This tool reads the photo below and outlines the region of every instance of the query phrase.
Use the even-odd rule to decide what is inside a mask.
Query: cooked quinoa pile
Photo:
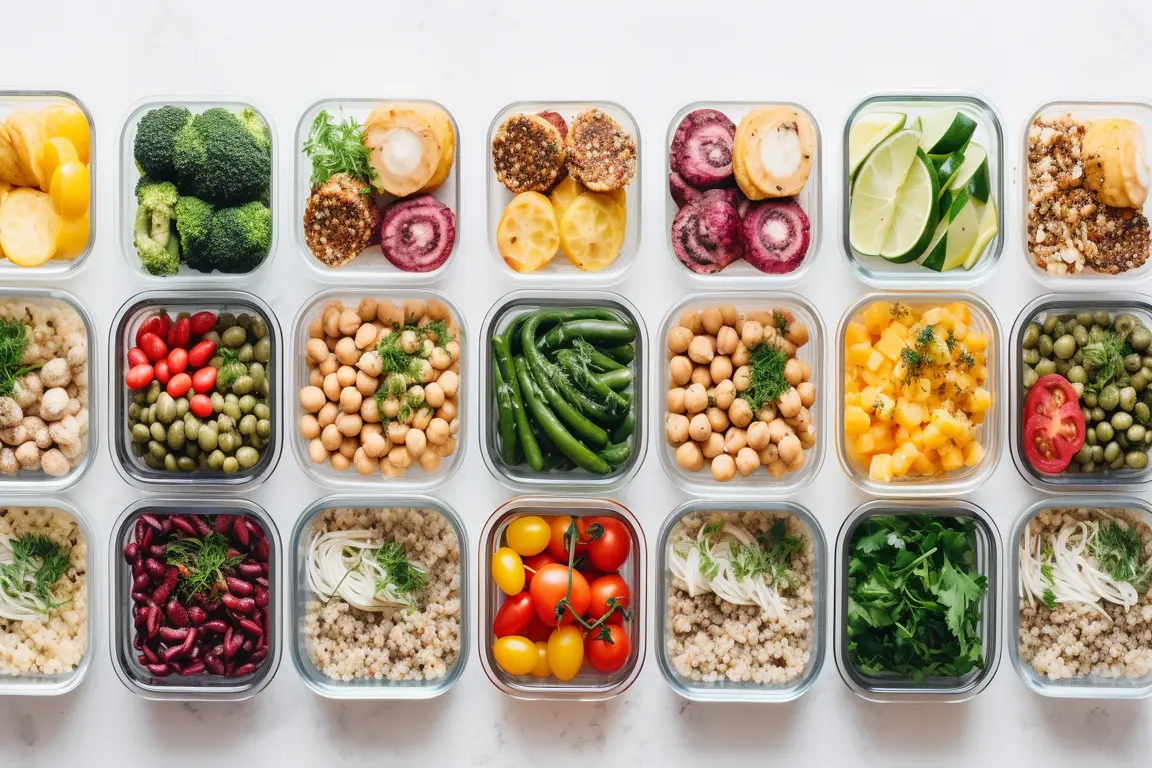
[[[62,604],[42,618],[34,620],[13,620],[0,618],[0,674],[11,676],[30,674],[58,675],[70,672],[78,666],[86,652],[87,632],[87,545],[73,517],[65,511],[45,507],[31,508],[0,508],[0,533],[15,538],[30,534],[45,534],[56,543],[71,548],[71,567],[53,587],[54,598]]]
[[[796,586],[781,593],[791,610],[781,619],[768,618],[758,606],[733,605],[710,593],[691,597],[683,581],[669,576],[667,591],[666,624],[668,628],[665,640],[668,657],[673,668],[680,676],[696,682],[740,682],[770,685],[786,685],[801,677],[809,665],[814,641],[814,584],[815,552],[810,531],[793,516],[756,511],[718,513],[703,511],[685,517],[677,525],[694,536],[701,526],[717,517],[740,524],[752,534],[768,533],[777,518],[787,521],[789,535],[803,536],[804,546],[790,557],[789,565],[796,578]]]
[[[338,597],[325,603],[313,595],[307,606],[305,621],[308,655],[313,664],[327,677],[344,682],[359,680],[419,681],[443,678],[457,661],[461,645],[460,555],[458,539],[450,521],[437,511],[417,508],[342,508],[325,510],[315,520],[312,533],[342,530],[369,530],[385,541],[400,542],[411,562],[426,565],[429,582],[416,597],[420,610],[410,611],[404,608],[381,612],[366,612],[350,606]]]
[[[1102,678],[1141,678],[1152,672],[1152,589],[1148,589],[1140,604],[1128,608],[1108,602],[1098,603],[1112,620],[1106,620],[1100,613],[1084,603],[1061,603],[1052,611],[1039,602],[1033,607],[1022,597],[1020,605],[1019,649],[1022,657],[1039,674],[1052,680],[1092,676]],[[1031,536],[1046,538],[1056,533],[1067,522],[1100,519],[1099,511],[1082,508],[1058,508],[1044,510],[1029,522]],[[1126,509],[1104,510],[1113,518],[1124,521],[1135,527],[1144,543],[1145,566],[1152,558],[1152,531],[1147,524]]]

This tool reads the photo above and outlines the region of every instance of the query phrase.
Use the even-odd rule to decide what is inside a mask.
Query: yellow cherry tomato
[[[50,191],[53,206],[57,213],[66,218],[78,218],[89,210],[90,194],[89,169],[77,160],[63,164],[56,168],[51,180]]]
[[[510,523],[506,532],[506,539],[508,546],[524,557],[532,556],[540,553],[548,546],[551,536],[551,531],[547,522],[539,516],[529,515],[517,518]]]
[[[547,653],[549,666],[553,675],[562,681],[567,682],[573,679],[578,673],[582,665],[584,654],[584,645],[582,631],[573,625],[568,625],[557,629],[552,632],[547,642]]]
[[[515,595],[523,590],[525,582],[525,570],[520,555],[510,547],[501,547],[493,554],[491,562],[491,569],[493,577],[498,587],[505,593],[509,595]]]
[[[548,650],[546,641],[536,641],[535,645],[537,653],[537,661],[535,667],[530,671],[531,676],[538,678],[548,678],[552,673],[548,658]]]
[[[61,137],[54,137],[47,140],[41,148],[39,162],[43,177],[51,181],[57,168],[67,163],[79,163],[75,147],[68,139]]]
[[[493,647],[493,655],[497,665],[506,673],[510,675],[526,675],[533,672],[537,664],[538,658],[538,652],[536,646],[530,639],[520,636],[508,636],[497,639]]]
[[[90,221],[89,214],[86,210],[83,216],[70,219],[61,219],[59,231],[57,237],[57,248],[54,258],[59,259],[70,259],[74,258],[84,251],[88,244],[90,233]]]
[[[88,120],[83,111],[75,104],[49,106],[43,111],[42,120],[46,134],[49,138],[56,137],[64,138],[71,142],[76,150],[79,161],[86,164],[90,161],[90,130]]]

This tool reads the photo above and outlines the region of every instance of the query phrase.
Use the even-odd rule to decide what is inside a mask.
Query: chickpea
[[[386,435],[389,441],[397,445],[403,444],[407,433],[409,429],[408,425],[402,422],[397,421],[393,421],[388,423],[386,430]]]
[[[400,404],[398,397],[389,397],[384,400],[381,408],[381,412],[384,417],[391,420],[396,418],[399,412]]]
[[[693,337],[692,331],[680,325],[676,325],[671,328],[668,333],[668,348],[670,353],[674,355],[679,355],[686,352]]]
[[[708,366],[703,365],[699,365],[694,368],[690,381],[693,383],[698,383],[707,388],[711,387],[713,383]]]
[[[789,434],[780,441],[778,447],[780,459],[786,464],[790,464],[794,462],[797,456],[803,454],[803,450],[799,438],[794,434]]]
[[[767,466],[779,460],[778,451],[778,446],[770,442],[766,447],[758,451],[761,465]]]
[[[666,419],[666,436],[670,445],[676,446],[687,441],[690,433],[690,423],[688,417],[682,414],[669,414]]]
[[[356,347],[361,350],[368,349],[376,344],[378,336],[378,329],[371,322],[366,322],[360,326],[355,335],[354,340]]]
[[[451,315],[447,306],[442,302],[435,299],[427,300],[425,309],[428,319],[433,322],[436,322],[450,319]]]
[[[747,435],[748,446],[757,451],[761,451],[771,444],[771,440],[769,432],[768,424],[762,421],[755,421],[748,426]]]
[[[335,337],[339,335],[339,323],[341,312],[341,306],[338,302],[335,304],[331,304],[325,307],[322,316],[323,319],[322,324],[324,335],[330,337]]]
[[[379,466],[382,476],[392,478],[402,476],[405,472],[404,468],[393,466],[386,456],[379,461]]]
[[[383,370],[382,360],[378,353],[373,350],[363,353],[356,364],[356,367],[367,375],[374,377],[378,377],[382,374]]]
[[[404,319],[405,323],[415,323],[421,319],[427,312],[427,301],[418,299],[411,299],[405,301],[403,305]]]
[[[685,406],[688,413],[693,414],[704,411],[708,406],[708,400],[705,387],[699,383],[694,383],[687,388],[685,396]]]
[[[742,342],[738,342],[735,350],[730,357],[733,365],[737,367],[746,366],[750,363],[751,355],[747,346]]]
[[[307,386],[300,391],[300,402],[305,411],[309,413],[315,413],[319,411],[327,401],[324,391],[318,387],[312,386]]]
[[[678,466],[685,470],[692,472],[699,471],[703,466],[703,458],[700,448],[693,442],[685,442],[678,447],[676,451],[676,458]]]
[[[329,453],[324,446],[319,438],[313,438],[309,443],[309,447],[308,451],[310,460],[316,464],[323,464],[329,459]]]
[[[309,324],[309,335],[310,339],[323,339],[324,333],[323,315],[318,315],[313,317]]]
[[[810,426],[804,430],[798,433],[801,445],[805,450],[812,448],[816,442],[816,430],[814,426]]]
[[[458,341],[453,341],[444,345],[444,349],[449,355],[452,361],[455,362],[460,359],[460,347]]]
[[[353,455],[352,462],[358,473],[362,475],[369,475],[376,471],[378,467],[378,463],[367,456],[366,451],[362,448],[358,448]]]
[[[810,412],[806,407],[801,407],[796,416],[791,419],[786,420],[789,425],[798,433],[804,432],[813,425]]]
[[[340,337],[336,336],[325,336],[324,339],[326,346],[330,352],[334,352],[338,341]]]
[[[734,458],[726,454],[721,454],[712,459],[711,464],[711,471],[714,479],[719,482],[726,482],[730,480],[735,476],[736,470],[736,466]]]
[[[309,371],[308,382],[308,386],[312,386],[317,388],[321,388],[323,383],[324,375],[320,372],[318,368],[313,368]]]
[[[728,411],[728,416],[732,423],[739,427],[746,427],[751,423],[753,415],[750,404],[745,399],[735,399]]]
[[[425,433],[419,429],[409,429],[405,436],[405,446],[408,452],[413,458],[417,458],[424,453],[427,447],[427,441]]]
[[[782,395],[778,403],[778,409],[781,415],[785,418],[791,418],[797,415],[802,405],[801,399],[799,394],[795,388],[791,388]]]
[[[715,355],[715,344],[714,337],[708,336],[695,336],[689,344],[688,353],[688,357],[694,362],[700,364],[709,364]]]
[[[385,454],[390,447],[389,443],[381,434],[375,433],[370,433],[362,437],[362,448],[367,456],[374,459],[378,459]]]
[[[363,425],[363,421],[359,413],[344,413],[339,415],[334,423],[339,431],[347,437],[354,437],[358,435]]]
[[[447,457],[452,455],[455,451],[456,443],[456,437],[451,437],[442,445],[436,447],[436,452],[442,457]]]
[[[721,382],[730,379],[733,373],[733,366],[731,360],[725,356],[717,356],[712,361],[709,367],[710,377],[714,382]]]
[[[403,309],[390,301],[378,301],[377,310],[377,319],[387,327],[400,326],[404,324],[405,320]]]
[[[701,313],[691,309],[686,309],[682,311],[680,318],[680,325],[690,330],[695,335],[700,333],[703,328]]]
[[[339,362],[335,354],[330,352],[326,358],[319,364],[318,368],[322,375],[327,376],[335,372],[339,367]]]
[[[734,456],[742,449],[747,446],[747,434],[746,430],[736,427],[730,427],[725,434],[725,453]]]
[[[379,382],[377,378],[370,376],[362,371],[357,371],[355,378],[355,388],[366,398],[374,395],[379,386]]]
[[[707,439],[712,432],[712,427],[710,422],[708,416],[703,413],[697,413],[691,420],[689,424],[688,434],[692,440],[699,441],[703,441]]]
[[[809,333],[807,328],[802,322],[796,321],[789,322],[787,333],[785,335],[785,339],[797,347],[801,347],[808,343],[809,339]]]
[[[335,375],[339,384],[342,388],[354,385],[356,380],[356,369],[349,365],[342,365],[337,371]]]
[[[338,361],[342,364],[347,366],[351,366],[358,362],[361,355],[360,351],[357,347],[354,338],[350,337],[343,337],[336,344],[335,354]]]
[[[737,392],[743,392],[748,390],[751,385],[751,373],[747,365],[742,365],[733,373],[732,380],[735,388]]]
[[[442,445],[450,438],[450,428],[448,423],[443,419],[437,417],[432,419],[429,423],[425,431],[428,442],[437,445]]]
[[[318,424],[323,428],[333,423],[340,412],[338,405],[333,402],[326,402],[317,415]]]
[[[736,390],[734,385],[730,379],[724,379],[718,383],[715,389],[714,398],[716,406],[722,410],[727,411],[731,406],[735,399]]]
[[[433,412],[429,407],[425,406],[419,409],[415,414],[410,425],[413,428],[422,431],[426,429],[431,422],[434,416]]]
[[[809,381],[803,381],[795,388],[800,398],[801,404],[804,408],[809,408],[814,404],[816,397],[816,392],[815,385]]]
[[[453,359],[449,353],[442,347],[434,347],[428,359],[434,368],[441,371],[446,370],[453,364]]]
[[[342,388],[336,373],[330,373],[325,378],[322,387],[324,393],[328,400],[337,401]]]
[[[782,478],[787,473],[788,469],[784,462],[777,458],[776,460],[766,465],[767,470],[772,477],[776,479]]]
[[[344,308],[340,314],[338,320],[338,326],[340,333],[346,336],[354,336],[357,332],[363,322],[355,308]]]
[[[444,419],[450,422],[456,419],[458,410],[455,402],[451,401],[447,401],[436,411],[436,416]]]
[[[744,447],[736,455],[735,460],[737,471],[744,477],[751,475],[760,465],[760,459],[758,453],[750,447]]]
[[[716,338],[716,347],[718,352],[723,355],[731,355],[736,349],[741,340],[733,327],[725,325],[719,331]]]
[[[320,436],[320,440],[324,448],[328,451],[334,451],[338,449],[344,437],[333,423],[324,428]]]
[[[809,363],[801,359],[800,362],[802,374],[802,381],[809,381],[811,378],[811,367]]]
[[[713,431],[706,441],[701,446],[702,452],[704,457],[709,460],[723,453],[725,444],[723,432],[719,431]]]
[[[430,450],[422,453],[418,460],[420,467],[427,472],[433,472],[438,468],[442,460],[441,456],[437,451]]]
[[[798,359],[794,358],[790,358],[785,364],[784,373],[784,378],[790,386],[795,387],[803,382],[802,369]]]
[[[806,453],[802,450],[792,462],[786,464],[786,467],[789,472],[794,472],[799,470],[804,466]]]
[[[306,344],[306,351],[308,359],[310,363],[317,364],[327,358],[329,350],[322,338],[311,338]]]
[[[764,335],[764,328],[762,324],[755,320],[746,320],[743,325],[741,333],[741,341],[748,350],[756,347],[763,341]]]
[[[757,419],[766,423],[769,423],[778,417],[776,406],[772,403],[765,403],[761,408],[757,415]]]
[[[321,429],[319,424],[315,416],[309,413],[301,416],[299,427],[301,436],[308,440],[312,440],[320,435]]]
[[[781,418],[777,418],[768,423],[770,439],[772,443],[779,444],[785,437],[794,433],[791,427]]]
[[[425,402],[433,408],[438,408],[444,404],[445,398],[444,391],[438,382],[432,382],[424,387],[425,397]]]
[[[727,412],[717,407],[711,407],[707,409],[706,414],[712,430],[716,432],[724,432],[729,426],[730,420]]]
[[[672,413],[683,413],[685,410],[685,396],[686,390],[682,387],[674,387],[669,390],[667,394],[667,410]]]
[[[710,335],[715,336],[724,324],[723,315],[719,307],[710,307],[702,311],[701,316],[701,321],[704,331]]]
[[[341,472],[347,470],[351,465],[351,459],[341,453],[337,452],[338,453],[331,454],[330,458],[333,469]]]
[[[378,303],[374,298],[367,297],[360,300],[357,306],[357,313],[363,323],[370,323],[377,318],[377,311]]]
[[[411,466],[413,457],[409,452],[406,447],[400,446],[396,446],[391,449],[388,454],[388,459],[389,463],[396,467],[405,469]]]
[[[678,356],[672,358],[669,362],[669,370],[671,381],[674,385],[682,387],[690,381],[693,368],[691,361],[686,356]]]
[[[452,371],[444,371],[437,380],[437,381],[446,398],[452,398],[457,394],[459,385],[459,375]]]
[[[359,391],[354,387],[346,387],[340,391],[340,406],[344,413],[354,413],[358,412],[363,401],[363,397]]]

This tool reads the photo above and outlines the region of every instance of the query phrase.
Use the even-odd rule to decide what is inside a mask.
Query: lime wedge
[[[883,245],[880,255],[889,261],[902,263],[914,260],[925,248],[932,237],[937,223],[937,202],[939,185],[937,173],[930,159],[922,149],[917,149],[915,159],[897,197],[892,227]]]
[[[915,130],[923,132],[923,121],[920,115],[916,115],[913,119],[908,125],[909,128]]]
[[[879,256],[892,226],[898,196],[912,165],[916,162],[920,133],[910,131],[899,131],[880,143],[861,166],[852,187],[849,216],[849,241],[853,249],[862,255]]]
[[[964,153],[958,150],[948,155],[932,157],[932,159],[937,171],[941,193],[947,189],[950,185],[952,180],[960,169],[965,159]]]
[[[849,177],[854,177],[859,167],[873,150],[885,139],[904,127],[907,115],[901,113],[873,112],[859,117],[852,123],[849,134]]]
[[[964,160],[955,175],[948,184],[948,188],[955,193],[962,189],[967,189],[971,197],[981,202],[988,202],[991,195],[991,183],[986,150],[976,143],[970,143],[964,151]]]
[[[953,202],[946,218],[941,220],[927,249],[918,261],[921,265],[939,272],[948,271],[964,264],[977,240],[979,217],[975,207],[976,201],[972,200],[966,191],[962,190]]]
[[[964,262],[965,269],[971,270],[980,259],[990,243],[994,240],[998,233],[998,216],[994,200],[990,200],[986,203],[975,202],[975,208],[979,216],[978,234],[976,241]]]
[[[944,155],[963,149],[972,137],[977,125],[975,121],[957,109],[950,109],[923,118],[923,137],[920,145],[929,155]]]

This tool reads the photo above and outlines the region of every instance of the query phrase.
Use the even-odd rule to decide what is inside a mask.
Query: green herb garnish
[[[29,342],[27,327],[19,321],[8,319],[0,319],[0,396],[10,397],[14,395],[16,382],[20,377],[37,369],[40,365],[22,366],[21,361],[28,348]]]
[[[376,174],[370,162],[370,151],[364,144],[364,130],[355,118],[350,116],[343,122],[336,122],[325,110],[321,110],[313,122],[308,139],[304,142],[303,149],[312,162],[311,186],[315,188],[325,183],[332,175],[344,173],[367,185]],[[370,193],[371,189],[365,188],[364,193]]]
[[[63,604],[55,599],[52,589],[68,570],[71,564],[70,548],[58,544],[45,534],[30,534],[8,540],[12,556],[11,562],[0,563],[0,588],[9,599],[42,615]]]
[[[790,386],[784,376],[784,370],[789,358],[784,352],[770,344],[760,344],[751,350],[749,366],[750,376],[750,386],[740,396],[748,402],[754,412],[760,410],[765,404],[777,402],[783,394],[789,390]]]
[[[1088,542],[1089,549],[1099,568],[1115,580],[1130,583],[1140,594],[1144,594],[1147,590],[1152,572],[1144,563],[1143,542],[1138,532],[1131,526],[1126,527],[1113,520],[1101,523],[1095,535]]]
[[[180,573],[180,588],[184,594],[190,596],[194,594],[209,594],[215,590],[224,589],[225,573],[243,561],[243,556],[229,556],[228,551],[231,547],[227,538],[220,533],[212,532],[202,539],[192,537],[172,539],[166,546],[167,563],[176,566]]]
[[[239,378],[247,373],[247,367],[239,359],[237,350],[226,347],[217,350],[222,362],[218,371],[218,376],[222,387],[226,389],[231,387]]]
[[[424,588],[427,583],[427,575],[415,567],[408,558],[403,547],[400,543],[394,541],[384,544],[376,553],[375,560],[387,576],[387,580],[378,580],[376,586],[378,591],[383,591],[391,587],[398,597],[410,598],[411,594]]]
[[[1086,344],[1082,349],[1084,366],[1095,376],[1085,387],[1085,391],[1095,393],[1101,391],[1110,383],[1115,383],[1120,387],[1128,384],[1128,375],[1124,366],[1124,358],[1133,351],[1124,337],[1112,331],[1107,331],[1103,340]]]

